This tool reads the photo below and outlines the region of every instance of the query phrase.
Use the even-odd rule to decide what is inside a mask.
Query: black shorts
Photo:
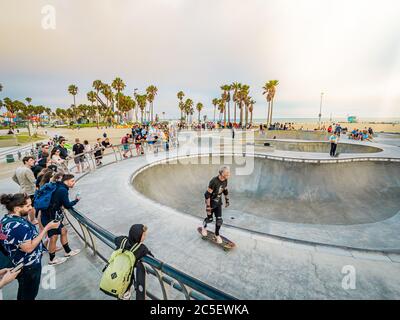
[[[62,222],[61,221],[59,228],[56,229],[52,229],[47,232],[48,238],[50,238],[55,235],[61,235],[61,231],[64,226]],[[45,215],[41,215],[41,222],[43,226],[44,227],[53,220],[52,220],[48,217]]]

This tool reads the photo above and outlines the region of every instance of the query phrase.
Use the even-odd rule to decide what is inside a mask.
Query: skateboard
[[[340,154],[341,153],[336,153],[334,157],[337,158]]]
[[[226,237],[222,236],[221,237],[223,241],[221,244],[217,243],[215,239],[215,233],[211,231],[207,231],[207,236],[205,237],[201,235],[202,227],[198,227],[197,230],[200,234],[202,237],[203,240],[207,240],[217,245],[222,248],[223,248],[224,251],[228,251],[236,247],[235,243],[234,243],[228,239]]]

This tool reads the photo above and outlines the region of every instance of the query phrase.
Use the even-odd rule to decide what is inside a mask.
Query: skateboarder
[[[215,215],[216,221],[215,234],[216,238],[215,239],[218,244],[221,244],[223,241],[219,234],[219,231],[221,227],[223,222],[222,215],[222,193],[225,197],[225,207],[229,207],[229,201],[227,185],[227,181],[230,176],[230,168],[227,166],[222,166],[219,171],[219,175],[213,178],[210,182],[207,190],[204,195],[205,195],[205,199],[207,216],[204,220],[203,225],[201,232],[202,236],[207,237],[207,224],[213,222],[213,214]]]

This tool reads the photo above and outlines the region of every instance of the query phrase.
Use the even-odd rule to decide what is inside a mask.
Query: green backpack
[[[100,284],[100,290],[106,294],[117,298],[121,298],[126,292],[131,281],[132,276],[136,261],[135,257],[134,252],[140,247],[141,243],[136,244],[129,250],[123,250],[128,239],[124,238],[122,242],[120,248],[114,251],[111,256],[104,270],[102,278]]]

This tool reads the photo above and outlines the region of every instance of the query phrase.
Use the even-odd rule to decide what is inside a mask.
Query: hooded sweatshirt
[[[123,239],[127,239],[124,249],[129,250],[136,244],[139,243],[142,236],[143,231],[143,224],[136,224],[131,226],[128,237],[124,236],[120,236],[116,238],[114,242],[115,244],[118,248],[120,247],[123,240]],[[144,244],[141,244],[139,248],[134,252],[135,258],[136,256],[136,261],[138,261],[143,258],[146,254],[153,256],[153,255],[149,250]]]

